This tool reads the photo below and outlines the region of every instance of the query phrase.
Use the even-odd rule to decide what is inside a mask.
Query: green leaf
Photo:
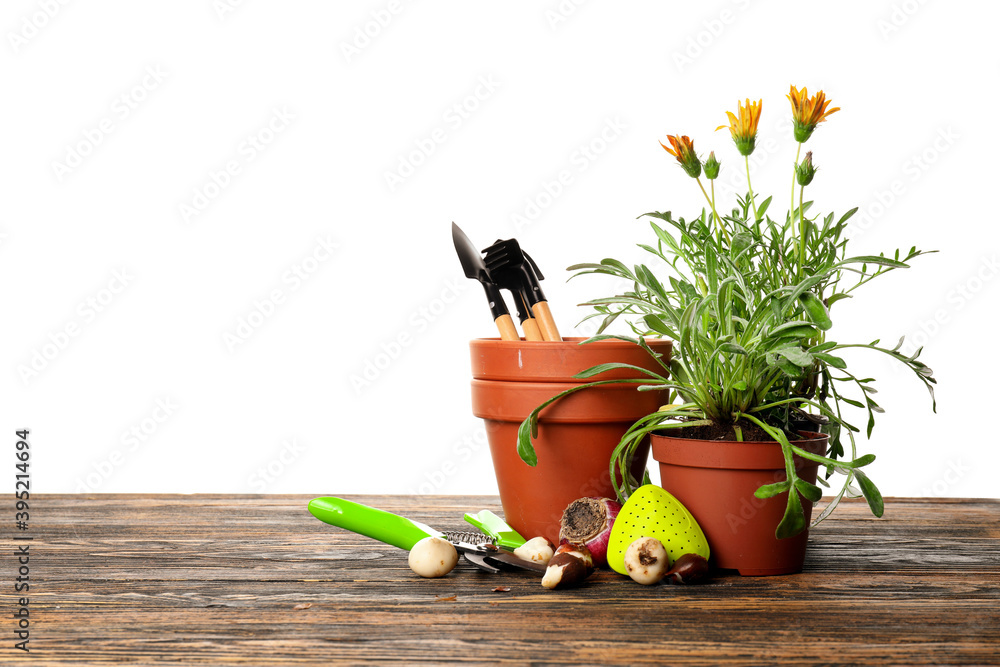
[[[698,293],[694,286],[689,282],[685,281],[681,281],[679,284],[679,291],[690,301],[698,298]]]
[[[537,465],[537,455],[532,443],[533,431],[537,431],[537,424],[527,418],[519,427],[517,449],[519,456],[527,465],[533,467]]]
[[[734,260],[753,243],[753,239],[752,235],[746,232],[740,232],[732,237],[730,255]]]
[[[576,379],[587,379],[595,376],[610,370],[621,369],[633,370],[660,380],[666,380],[654,372],[634,365],[617,362],[609,362],[607,363],[599,364],[579,372],[572,377]]]
[[[782,309],[781,304],[779,299],[775,297],[771,297],[770,302],[771,311],[773,316],[775,320],[782,320]]]
[[[706,271],[710,293],[718,293],[718,259],[713,245],[706,245],[704,249],[705,253]]]
[[[776,366],[787,375],[792,378],[799,378],[803,376],[803,372],[801,368],[790,362],[783,357],[769,354],[768,359],[769,364]]]
[[[852,461],[851,461],[850,465],[854,468],[859,468],[870,464],[876,460],[876,456],[873,454],[866,454]]]
[[[818,502],[822,497],[822,488],[810,483],[806,480],[800,478],[795,480],[795,488],[807,499],[813,502]]]
[[[764,499],[773,497],[786,492],[791,488],[791,484],[787,481],[786,481],[764,485],[758,488],[754,493],[757,498]]]
[[[815,354],[817,352],[824,352],[832,348],[837,346],[837,343],[832,341],[828,341],[809,348],[810,352]]]
[[[839,220],[837,224],[839,225],[844,223],[850,218],[858,211],[858,206],[850,210],[843,215]]]
[[[779,539],[783,539],[795,536],[803,531],[806,527],[806,523],[800,497],[798,493],[789,493],[785,513],[775,532],[775,536]]]
[[[828,455],[829,458],[836,459],[844,455],[844,451],[843,446],[840,440],[841,428],[840,424],[832,420],[826,424],[822,425],[820,431],[829,435],[830,451]]]
[[[764,219],[767,210],[772,200],[772,196],[768,196],[757,208],[757,219]]]
[[[804,368],[811,366],[814,362],[813,356],[809,353],[797,347],[785,347],[774,351],[775,354],[778,354],[797,366]]]
[[[848,298],[853,298],[853,296],[844,292],[840,292],[828,297],[826,301],[828,309],[833,306],[833,304],[843,299]]]
[[[747,388],[747,382],[744,380],[740,380],[735,382],[731,385],[731,388],[738,391],[745,391]]]
[[[792,304],[796,302],[802,294],[806,293],[812,288],[826,280],[829,276],[829,272],[807,277],[797,284],[792,287],[783,308],[788,309]],[[782,291],[787,291],[787,287],[781,290]]]
[[[597,331],[598,334],[606,330],[608,326],[616,320],[624,311],[618,310],[606,316],[599,327]]]
[[[635,277],[623,263],[618,260],[611,258],[606,258],[601,261],[601,265],[612,267],[621,272],[622,275],[636,282]]]
[[[640,244],[642,243],[636,245],[646,251],[661,258],[662,254],[658,249],[652,247],[647,244]]]
[[[690,349],[691,337],[695,330],[696,326],[695,322],[698,315],[698,301],[692,301],[685,309],[681,318],[680,331],[681,335],[680,346],[681,351]]]
[[[744,348],[738,344],[731,342],[724,342],[719,344],[719,350],[732,354],[739,354],[746,355],[748,354],[745,348]]]
[[[792,336],[796,338],[802,338],[814,336],[818,336],[820,334],[812,324],[803,320],[796,320],[791,322],[787,322],[768,331],[766,338],[777,338],[779,333],[782,336]]]
[[[844,369],[847,367],[847,363],[841,358],[821,352],[812,352],[813,356],[829,365],[839,369]]]
[[[868,263],[895,268],[909,268],[909,266],[903,262],[882,256],[867,255],[865,256],[859,256],[846,259],[834,265],[832,268],[836,268],[842,266],[853,263],[860,263],[864,264]]]
[[[595,269],[604,270],[607,268],[605,265],[593,263],[579,263],[567,267],[566,271],[575,271],[587,269]]]
[[[673,249],[677,249],[677,244],[674,238],[662,228],[655,223],[650,221],[651,226],[659,239],[668,246]],[[675,226],[677,226],[676,222],[669,218],[669,214],[668,212],[664,218],[662,214],[644,214],[648,216],[659,217],[669,222]]]
[[[636,265],[636,275],[645,286],[664,302],[668,301],[662,285],[653,273],[644,265]]]
[[[659,316],[652,314],[648,314],[643,317],[644,321],[649,328],[655,332],[665,336],[670,336],[671,334],[670,330],[663,322]]]
[[[874,483],[860,470],[855,470],[854,473],[863,494],[873,514],[877,517],[882,517],[884,513],[884,503],[882,495]]]
[[[827,308],[821,299],[811,292],[804,292],[799,297],[799,301],[810,320],[823,330],[828,330],[832,325]]]

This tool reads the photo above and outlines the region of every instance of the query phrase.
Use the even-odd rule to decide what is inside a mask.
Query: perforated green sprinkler
[[[640,538],[651,537],[659,540],[667,551],[671,565],[684,554],[696,554],[707,560],[710,554],[709,544],[702,530],[694,517],[674,496],[659,486],[648,484],[641,487],[630,496],[619,513],[612,528],[608,548],[607,558],[609,566],[616,572],[628,576],[624,561],[625,553],[631,543]]]

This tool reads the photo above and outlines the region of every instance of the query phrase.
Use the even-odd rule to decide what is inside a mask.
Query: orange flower
[[[828,110],[829,101],[822,90],[810,98],[806,87],[800,91],[792,84],[788,98],[791,103],[793,111],[793,117],[794,135],[797,142],[804,143],[811,135],[813,131],[819,123],[825,121],[826,117],[840,110],[839,107]]]
[[[729,126],[723,125],[719,126],[716,131],[728,127],[739,152],[744,156],[748,156],[754,151],[757,130],[762,109],[762,99],[752,104],[747,97],[745,107],[742,102],[738,102],[738,116],[728,111],[726,112],[730,122]]]
[[[669,147],[660,142],[660,145],[669,153],[675,157],[680,165],[689,176],[696,178],[700,176],[701,172],[701,164],[694,151],[693,141],[687,136],[668,135],[668,140],[672,146]]]

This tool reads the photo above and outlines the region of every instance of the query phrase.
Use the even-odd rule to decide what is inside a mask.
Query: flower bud
[[[796,165],[796,180],[800,186],[806,186],[810,184],[817,170],[812,161],[812,152],[808,151],[804,159],[800,164]]]
[[[717,178],[720,168],[720,164],[715,156],[714,151],[712,151],[703,166],[705,175],[708,180],[713,180]]]
[[[670,154],[674,156],[679,164],[687,174],[693,178],[697,178],[700,176],[702,167],[700,162],[695,153],[692,140],[687,136],[671,135],[667,137],[670,144],[669,148],[660,141],[660,145]]]

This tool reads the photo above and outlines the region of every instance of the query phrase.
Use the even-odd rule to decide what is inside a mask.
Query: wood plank
[[[464,564],[442,580],[419,579],[407,568],[405,552],[316,521],[305,508],[310,496],[124,495],[42,495],[33,497],[32,529],[31,654],[2,648],[1,664],[243,664],[266,665],[360,664],[380,661],[485,664],[741,664],[745,663],[1000,664],[1000,500],[888,499],[885,519],[873,518],[862,503],[849,502],[813,532],[804,573],[763,579],[723,575],[702,586],[640,586],[611,572],[600,572],[579,589],[546,592],[529,572],[489,576]],[[462,529],[465,510],[500,509],[496,497],[357,496],[352,499],[409,516],[441,529]],[[497,585],[510,586],[510,592],[493,592]]]

